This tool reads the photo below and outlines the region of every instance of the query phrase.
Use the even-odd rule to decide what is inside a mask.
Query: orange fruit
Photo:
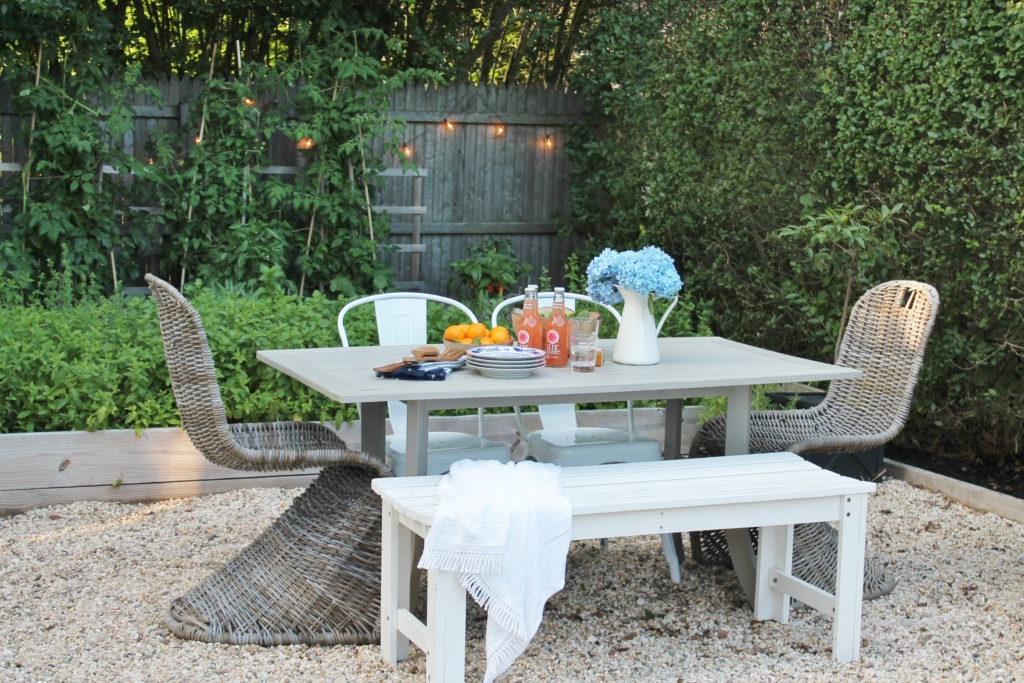
[[[444,332],[444,339],[451,341],[457,341],[464,336],[463,332],[459,325],[448,326]]]
[[[468,337],[459,340],[457,341],[461,344],[469,345],[473,344],[473,339]]]
[[[495,344],[495,341],[490,337],[482,337],[479,341],[480,346],[481,345],[491,345]]]
[[[504,343],[512,340],[509,332],[504,326],[497,326],[491,330],[490,337],[494,343]]]
[[[472,323],[466,332],[466,337],[475,338],[488,336],[488,329],[483,323]]]
[[[463,333],[463,337],[464,337],[468,336],[468,332],[470,325],[471,324],[461,324],[457,326],[461,329]]]

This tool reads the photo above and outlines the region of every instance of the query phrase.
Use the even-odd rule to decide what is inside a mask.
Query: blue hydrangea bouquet
[[[622,302],[623,298],[614,285],[644,295],[652,293],[659,298],[668,298],[677,294],[683,285],[671,257],[662,250],[652,245],[637,251],[626,251],[620,252],[607,248],[591,261],[587,269],[588,285],[588,294],[598,302],[612,305]]]
[[[671,257],[659,248],[650,246],[637,251],[618,252],[607,248],[591,261],[587,269],[589,295],[596,301],[609,305],[624,302],[613,358],[616,363],[632,365],[652,365],[660,362],[660,352],[657,338],[665,321],[678,299],[677,294],[683,285]],[[662,298],[675,297],[656,326],[650,306],[650,295]]]

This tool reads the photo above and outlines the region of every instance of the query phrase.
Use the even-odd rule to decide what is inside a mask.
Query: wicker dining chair
[[[850,453],[886,444],[902,430],[910,410],[912,397],[928,339],[938,314],[939,296],[934,286],[914,281],[892,281],[876,286],[864,294],[854,306],[838,352],[837,365],[863,370],[863,378],[832,381],[822,404],[806,410],[754,411],[750,417],[750,453],[785,451]],[[828,523],[797,525],[794,531],[793,574],[833,594],[837,556],[837,532]],[[724,415],[711,419],[700,428],[691,445],[689,457],[719,456],[724,454],[726,420]],[[696,562],[728,563],[729,557],[724,531],[691,533],[691,547]],[[896,580],[878,564],[869,560],[865,565],[864,598],[873,599],[891,592]],[[751,530],[752,539],[756,542],[756,530]]]
[[[350,450],[334,432],[319,423],[291,422],[228,424],[205,331],[198,313],[173,286],[149,274],[145,277],[154,295],[172,387],[184,427],[194,445],[211,462],[234,470],[271,471],[323,468],[315,480],[269,528],[230,561],[170,605],[165,622],[170,631],[183,638],[213,643],[273,645],[288,644],[328,645],[379,643],[381,510],[379,498],[370,488],[372,478],[394,476],[378,457]]]

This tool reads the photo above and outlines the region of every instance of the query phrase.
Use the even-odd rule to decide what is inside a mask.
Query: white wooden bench
[[[833,618],[833,658],[840,663],[859,658],[863,573],[868,495],[876,490],[875,484],[846,478],[824,470],[789,452],[699,459],[567,468],[561,470],[563,492],[573,507],[572,540],[659,534],[715,529],[760,527],[754,618],[788,623],[790,596]],[[438,476],[374,479],[373,488],[383,500],[381,619],[381,655],[392,664],[407,658],[410,639],[427,654],[427,681],[444,683],[464,681],[465,657],[466,594],[454,573],[429,570],[426,625],[409,611],[414,534],[426,538],[437,504]],[[838,520],[839,543],[835,597],[791,575],[793,524]]]

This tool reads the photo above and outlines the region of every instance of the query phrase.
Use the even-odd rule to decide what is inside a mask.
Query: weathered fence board
[[[448,264],[465,256],[469,247],[491,236],[510,236],[519,259],[532,265],[534,282],[546,268],[556,280],[561,278],[564,262],[575,245],[557,235],[554,218],[565,211],[570,190],[570,165],[564,156],[565,126],[583,116],[584,104],[580,96],[563,90],[530,87],[457,84],[439,88],[414,83],[390,97],[391,118],[403,118],[408,124],[402,139],[412,152],[412,161],[428,172],[423,181],[421,243],[425,245],[421,258],[420,277],[427,291],[444,294],[452,274]],[[203,92],[202,80],[164,78],[151,82],[161,93],[162,103],[139,94],[134,100],[136,123],[123,142],[125,150],[144,160],[148,141],[157,131],[178,133],[184,146],[193,146],[195,131],[184,130],[192,102]],[[23,163],[27,157],[20,121],[9,106],[10,88],[0,86],[0,163]],[[296,174],[297,155],[293,143],[279,134],[269,142],[270,165],[262,171],[280,174]],[[388,177],[376,201],[387,208],[413,206],[413,182],[410,178]],[[395,244],[410,244],[413,218],[407,207],[389,211]],[[386,254],[400,282],[412,280],[410,252]],[[0,183],[17,182],[17,171],[2,171]],[[400,159],[389,156],[384,163],[391,168],[400,166]],[[370,144],[379,155],[384,148],[381,139]],[[9,217],[0,215],[0,231]]]

